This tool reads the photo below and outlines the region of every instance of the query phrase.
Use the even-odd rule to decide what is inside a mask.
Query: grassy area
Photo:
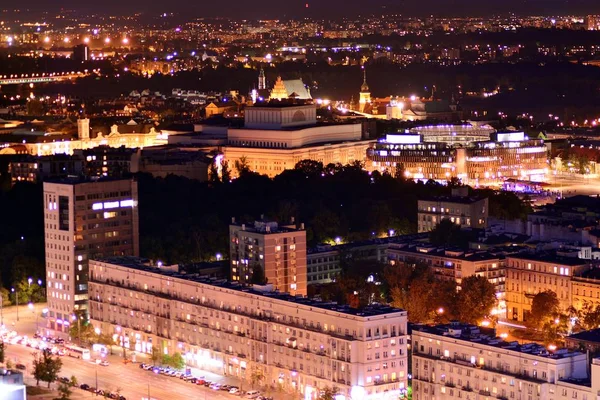
[[[26,386],[26,394],[29,396],[41,395],[50,393],[52,392],[47,389],[45,389],[41,387],[35,386]]]

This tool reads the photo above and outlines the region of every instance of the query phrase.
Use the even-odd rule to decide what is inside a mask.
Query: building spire
[[[367,92],[369,91],[369,87],[367,83],[366,72],[366,67],[365,69],[363,65],[363,83],[361,87],[361,92]]]

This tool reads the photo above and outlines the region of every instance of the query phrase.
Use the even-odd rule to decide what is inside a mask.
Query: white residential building
[[[592,367],[592,380],[588,374],[588,360],[586,354],[563,349],[550,351],[541,345],[532,343],[520,345],[516,342],[507,342],[492,335],[483,334],[476,326],[452,323],[448,325],[432,326],[417,326],[412,332],[412,387],[414,400],[454,399],[477,400],[483,399],[548,400],[568,399],[587,400],[596,399],[600,385],[600,360],[594,360]]]
[[[90,312],[92,323],[104,333],[110,334],[119,342],[140,352],[151,353],[153,347],[166,354],[182,353],[188,365],[248,379],[257,370],[262,372],[261,384],[301,394],[305,399],[316,399],[324,387],[336,387],[344,398],[377,400],[396,399],[407,387],[407,315],[405,311],[385,306],[375,306],[359,309],[316,301],[303,297],[269,291],[267,287],[250,288],[226,281],[210,281],[197,276],[180,274],[176,268],[153,268],[137,257],[124,257],[90,262]]]

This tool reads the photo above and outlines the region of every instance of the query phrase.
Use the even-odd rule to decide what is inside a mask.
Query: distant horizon
[[[20,10],[24,13],[58,12],[62,9],[85,13],[91,12],[105,14],[129,15],[142,12],[146,17],[163,13],[185,14],[176,17],[205,18],[258,19],[276,19],[323,18],[340,19],[346,17],[365,16],[387,14],[401,14],[410,17],[424,17],[430,15],[434,17],[489,17],[513,14],[520,17],[533,16],[580,16],[600,14],[600,1],[594,0],[508,0],[492,3],[475,0],[372,0],[367,8],[362,0],[255,0],[251,2],[243,0],[229,0],[227,9],[223,10],[218,3],[211,2],[205,5],[201,0],[191,5],[187,0],[172,0],[169,6],[158,4],[150,4],[145,0],[130,0],[126,2],[107,0],[101,4],[87,4],[83,7],[81,1],[69,0],[56,1],[51,6],[44,0],[29,0],[27,9],[20,8],[23,4],[14,0],[5,0],[3,7],[6,11]]]

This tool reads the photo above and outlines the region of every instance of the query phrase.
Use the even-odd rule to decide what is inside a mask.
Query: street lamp
[[[16,305],[17,306],[16,309],[17,321],[19,321],[19,315],[18,310],[19,312],[18,295],[18,290],[14,289],[16,288],[11,288],[11,292],[15,293]]]

